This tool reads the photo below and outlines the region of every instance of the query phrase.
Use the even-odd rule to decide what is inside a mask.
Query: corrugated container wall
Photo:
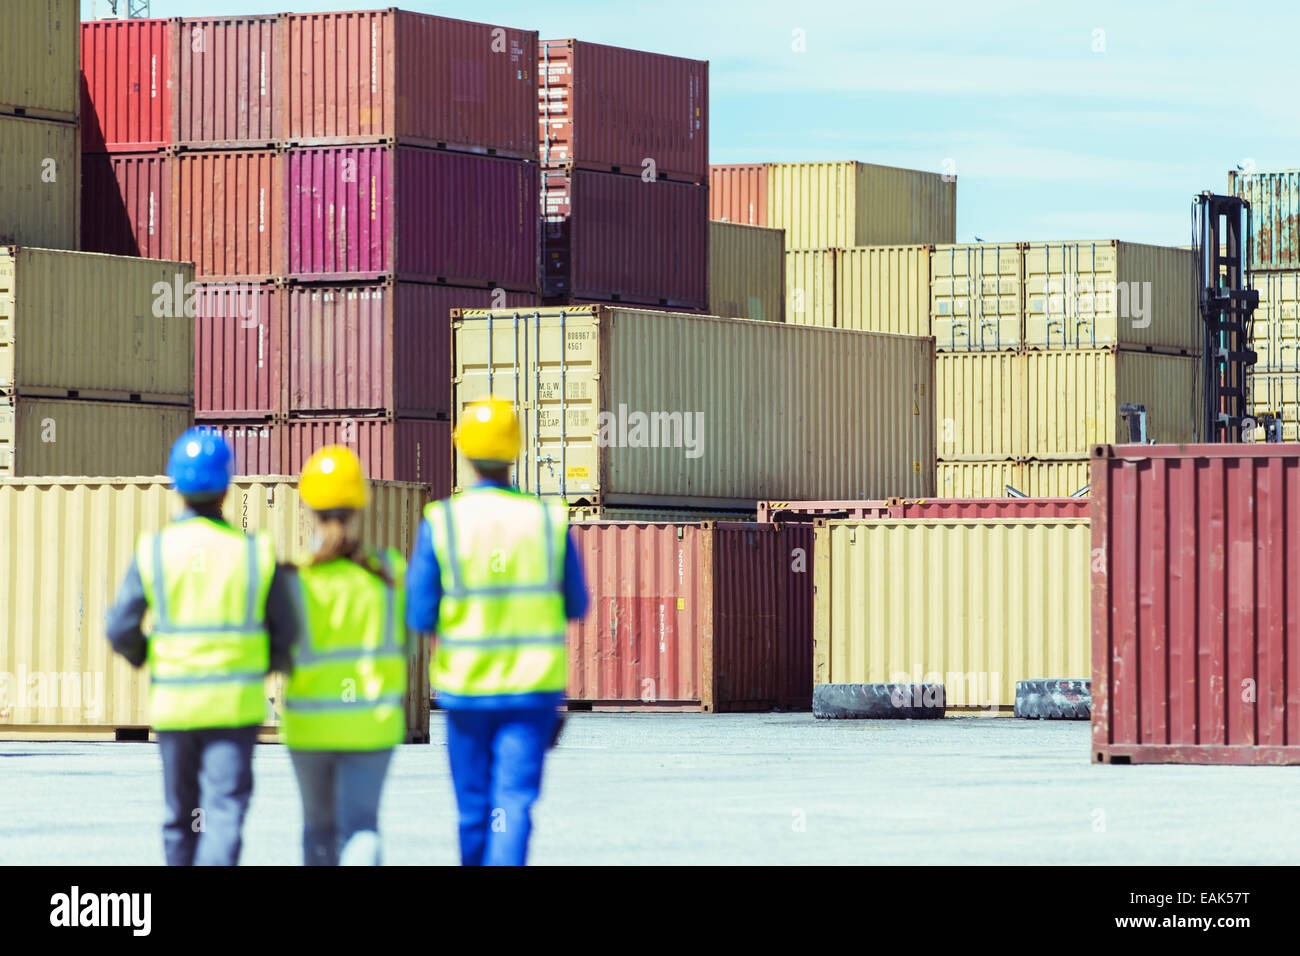
[[[185,286],[195,278],[190,263],[135,259],[95,254],[0,246],[0,389],[30,395],[118,399],[131,398],[190,406],[193,392],[191,324],[185,314]]]
[[[288,473],[284,428],[279,424],[270,422],[242,421],[205,421],[201,423],[202,427],[220,434],[234,449],[236,475],[282,475]]]
[[[353,417],[291,419],[281,427],[285,430],[285,464],[290,474],[298,474],[312,453],[319,448],[332,444],[347,445],[359,456],[368,476],[373,479],[417,482],[432,486],[435,497],[444,497],[450,493],[451,469],[451,428],[447,421]]]
[[[1300,592],[1300,557],[1295,529],[1300,522],[1300,447],[1233,445],[1098,447],[1093,453],[1092,570],[1092,759],[1115,763],[1300,764],[1300,622],[1295,595]]]
[[[870,500],[848,499],[844,500],[802,501],[758,501],[756,520],[762,523],[813,523],[818,517],[861,519],[890,517],[891,502],[896,499],[876,499]]]
[[[4,29],[0,33],[0,112],[74,124],[78,118],[80,95],[78,84],[79,40],[79,0],[6,0]]]
[[[838,250],[836,266],[835,327],[867,331],[926,336],[931,335],[929,310],[931,246],[923,245],[905,246],[872,246]]]
[[[1035,498],[1071,496],[1089,487],[1089,464],[1086,456],[1069,459],[1038,460],[1034,459],[1011,460],[939,460],[936,465],[936,483],[939,494],[948,497],[996,497],[1008,494],[1008,487]]]
[[[920,519],[818,522],[815,541],[814,683],[943,682],[949,707],[1011,709],[1017,680],[1084,675],[1089,665],[1088,588],[1090,530],[1086,519],[1061,518],[1000,520]]]
[[[931,331],[939,351],[998,351],[1019,349],[1024,341],[1024,252],[1019,245],[1012,243],[941,244],[933,250],[930,267],[930,311]]]
[[[159,474],[165,470],[168,451],[178,435],[193,423],[189,406],[19,397],[6,397],[0,405],[0,477],[27,477],[66,474],[88,475],[107,474]]]
[[[288,292],[275,284],[204,284],[197,290],[194,340],[195,412],[200,419],[268,418],[286,413],[283,364],[286,354],[283,302]]]
[[[119,153],[106,154],[88,153],[82,156],[82,190],[81,247],[83,251],[159,259],[170,258],[175,237],[171,223],[173,175],[171,156],[166,152],[137,154]]]
[[[710,219],[757,226],[767,226],[768,206],[768,194],[767,190],[768,174],[766,164],[717,164],[709,166],[710,206]]]
[[[283,71],[276,58],[283,55],[284,20],[277,15],[254,17],[185,18],[176,27],[178,34],[178,86],[174,93],[174,143],[203,148],[271,146],[283,137]]]
[[[788,251],[785,255],[785,298],[784,309],[785,321],[790,324],[834,328],[836,320],[837,267],[839,263],[839,249]]]
[[[653,172],[655,176],[702,184],[708,180],[708,62],[567,39],[542,41],[538,48],[540,145],[542,162],[572,162],[577,166],[640,176]]]
[[[283,272],[283,154],[279,150],[182,152],[173,159],[173,204],[174,254],[181,259],[194,262],[196,275],[207,280],[255,281],[274,278]]]
[[[82,150],[86,152],[121,151],[147,151],[172,145],[174,60],[176,48],[175,20],[155,19],[85,21],[81,25],[82,102],[81,107]]]
[[[933,345],[930,339],[813,328],[645,310],[586,307],[543,309],[534,314],[502,310],[462,313],[453,326],[455,388],[452,419],[491,391],[511,398],[527,410],[517,477],[524,491],[565,495],[572,503],[647,504],[675,507],[751,507],[756,499],[805,499],[926,495],[934,492]]]
[[[537,156],[537,33],[390,9],[364,12],[291,14],[286,17],[287,54],[283,58],[286,98],[286,137],[292,143],[392,140],[535,160]]]
[[[1300,170],[1265,172],[1229,172],[1230,191],[1232,195],[1247,199],[1251,205],[1251,229],[1250,242],[1253,268],[1291,270],[1300,269]]]
[[[1300,371],[1300,271],[1282,271],[1278,272],[1255,272],[1252,276],[1252,285],[1259,293],[1259,306],[1254,314],[1251,329],[1251,347],[1257,352],[1258,360],[1254,373],[1270,371]]]
[[[0,230],[0,243],[14,243],[56,248],[76,249],[79,240],[80,158],[76,125],[0,115]]]
[[[709,312],[719,316],[775,321],[783,321],[784,291],[784,254],[783,237],[780,230],[713,221],[709,225]]]
[[[1272,414],[1281,418],[1282,442],[1300,441],[1300,370],[1291,372],[1273,373],[1256,372],[1247,378],[1248,398],[1248,415],[1257,424],[1249,426],[1245,441],[1267,442],[1268,434],[1262,418],[1264,414]]]

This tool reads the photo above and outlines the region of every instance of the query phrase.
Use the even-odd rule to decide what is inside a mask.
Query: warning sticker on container
[[[589,466],[568,466],[566,469],[566,480],[584,480],[589,479]]]
[[[685,599],[680,597],[677,600],[677,610],[685,610]]]

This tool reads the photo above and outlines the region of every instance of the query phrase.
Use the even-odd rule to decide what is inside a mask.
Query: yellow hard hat
[[[467,407],[458,423],[453,437],[457,447],[471,461],[509,463],[515,460],[519,452],[521,441],[518,421],[512,404],[506,401],[490,397],[485,401],[474,403]]]
[[[360,459],[347,447],[335,445],[318,449],[306,462],[300,480],[299,491],[304,502],[315,511],[325,511],[339,509],[363,509],[367,503],[367,485]]]

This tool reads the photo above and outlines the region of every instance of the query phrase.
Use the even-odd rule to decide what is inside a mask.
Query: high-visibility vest
[[[290,748],[306,750],[379,750],[393,747],[404,740],[407,663],[403,577],[406,565],[397,551],[389,551],[372,559],[387,569],[394,586],[352,561],[344,558],[299,568],[297,575],[303,627],[294,654],[294,670],[284,693],[283,740]]]
[[[248,726],[263,723],[266,711],[264,680],[269,668],[269,639],[265,621],[267,597],[276,565],[272,540],[262,532],[249,535],[211,519],[194,515],[141,538],[137,551],[137,567],[154,622],[147,646],[152,724],[158,731]]]
[[[566,620],[564,607],[563,572],[567,539],[567,508],[513,490],[482,486],[428,505],[425,512],[441,574],[442,591],[432,680],[439,691],[461,696],[488,696],[564,691],[566,679]]]

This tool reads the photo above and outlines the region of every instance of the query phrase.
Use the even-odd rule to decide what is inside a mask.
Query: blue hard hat
[[[226,490],[234,473],[234,452],[218,432],[196,426],[181,435],[172,447],[166,472],[175,491],[184,496],[218,494]]]

